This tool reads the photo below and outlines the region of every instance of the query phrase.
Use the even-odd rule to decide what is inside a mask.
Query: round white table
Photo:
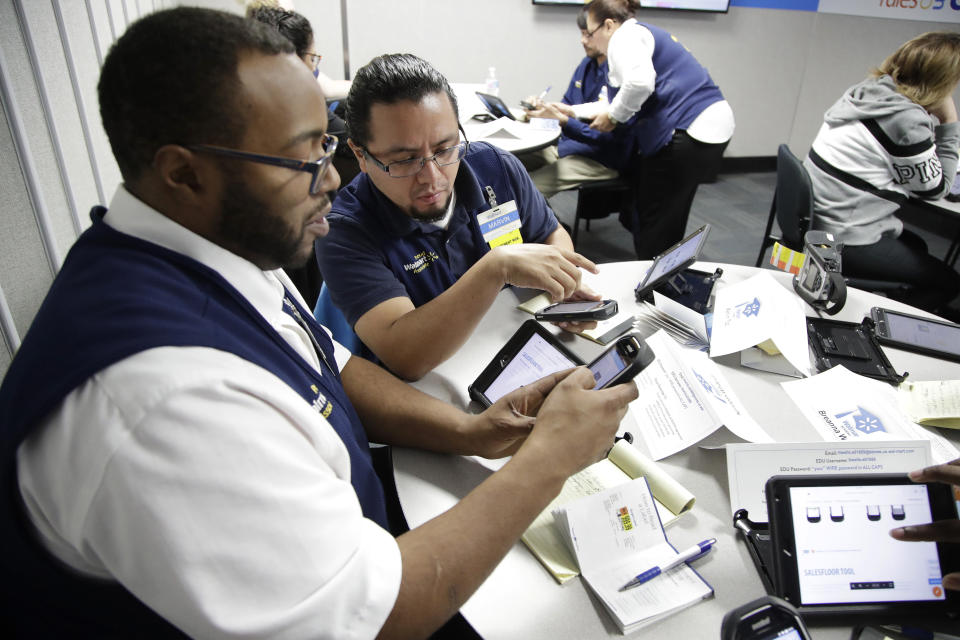
[[[685,609],[633,634],[659,638],[717,638],[724,613],[765,593],[748,551],[732,526],[724,451],[694,446],[659,461],[663,468],[697,496],[695,507],[666,530],[672,545],[682,549],[710,536],[719,539],[716,551],[697,563],[696,568],[715,589],[715,597]],[[462,613],[485,639],[548,638],[596,638],[621,635],[602,607],[578,578],[560,586],[519,540],[488,579],[462,609]],[[492,472],[470,458],[397,448],[394,452],[395,475],[402,508],[412,528],[449,509]],[[515,308],[532,293],[504,289],[461,351],[415,384],[419,389],[464,408],[468,406],[467,386],[529,315]],[[778,384],[790,378],[741,367],[736,354],[715,359],[752,417],[777,441],[817,441],[821,439]],[[633,289],[649,266],[648,261],[600,264],[603,297],[617,299],[621,310],[637,310]],[[911,380],[960,379],[960,364],[885,347],[885,352],[898,372],[909,371]],[[850,289],[845,307],[835,318],[858,323],[874,305],[929,316],[907,306],[870,293]],[[750,267],[697,263],[694,268],[712,271],[717,265],[725,269],[719,287],[745,279],[760,270]],[[603,348],[588,340],[567,334],[562,339],[586,362]],[[851,632],[847,628],[811,626],[813,638],[846,640]],[[699,444],[721,444],[731,437],[722,429]],[[766,271],[791,291],[790,274],[770,270]],[[622,428],[628,431],[640,428],[628,415]],[[956,443],[959,434],[941,432]]]

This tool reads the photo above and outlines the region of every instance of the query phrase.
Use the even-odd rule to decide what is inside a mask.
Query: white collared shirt
[[[168,620],[193,637],[373,638],[396,602],[401,576],[401,557],[394,537],[364,516],[350,481],[350,459],[343,442],[324,418],[274,374],[232,354],[205,347],[161,347],[135,354],[101,371],[73,391],[18,450],[18,479],[27,510],[45,546],[63,562],[85,574],[116,580]],[[284,285],[295,297],[299,295],[282,270],[266,272],[154,211],[120,187],[104,221],[117,230],[176,251],[209,266],[230,282],[303,357],[319,369],[317,354],[304,330],[282,308]],[[342,370],[350,353],[335,342],[335,359]]]

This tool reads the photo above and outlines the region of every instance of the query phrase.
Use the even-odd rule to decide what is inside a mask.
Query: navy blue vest
[[[55,634],[74,637],[178,637],[183,635],[116,583],[79,577],[46,552],[36,539],[22,505],[15,469],[16,449],[38,423],[73,390],[93,374],[133,354],[159,346],[203,346],[229,352],[272,372],[323,414],[349,450],[352,481],[365,516],[388,528],[383,490],[372,466],[366,435],[335,370],[324,368],[322,377],[278,335],[245,298],[215,271],[188,257],[116,231],[101,221],[106,210],[98,206],[91,213],[94,223],[73,245],[0,387],[0,535],[3,594],[4,617],[16,621],[17,633],[29,638]],[[297,305],[329,362],[335,368],[333,344],[310,312]]]
[[[705,108],[724,99],[722,94],[705,69],[685,47],[664,30],[648,24],[640,23],[653,34],[655,43],[653,61],[656,77],[654,93],[645,101],[639,112],[635,131],[641,154],[649,156],[669,144],[675,129],[685,130]]]

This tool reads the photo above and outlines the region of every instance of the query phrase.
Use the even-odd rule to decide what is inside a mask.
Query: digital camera
[[[846,302],[846,285],[841,273],[841,260],[842,242],[836,241],[832,234],[822,231],[808,231],[804,238],[804,251],[806,258],[802,267],[793,279],[793,286],[798,295],[813,307],[830,315],[838,313]]]

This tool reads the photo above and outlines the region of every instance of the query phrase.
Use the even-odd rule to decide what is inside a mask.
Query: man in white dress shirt
[[[0,627],[19,637],[180,637],[359,638],[427,636],[457,612],[571,474],[603,455],[636,388],[631,384],[593,392],[593,378],[584,368],[551,377],[510,394],[481,415],[470,415],[415,390],[336,344],[310,316],[281,268],[306,261],[315,238],[327,233],[328,193],[340,182],[329,161],[338,141],[327,135],[323,93],[286,40],[263,26],[217,11],[179,7],[141,18],[115,43],[103,66],[99,87],[102,119],[124,179],[108,209],[94,208],[92,225],[73,246],[0,388],[0,561],[4,574]],[[389,444],[512,459],[448,512],[395,538],[387,529],[386,498],[370,462],[367,438]]]

